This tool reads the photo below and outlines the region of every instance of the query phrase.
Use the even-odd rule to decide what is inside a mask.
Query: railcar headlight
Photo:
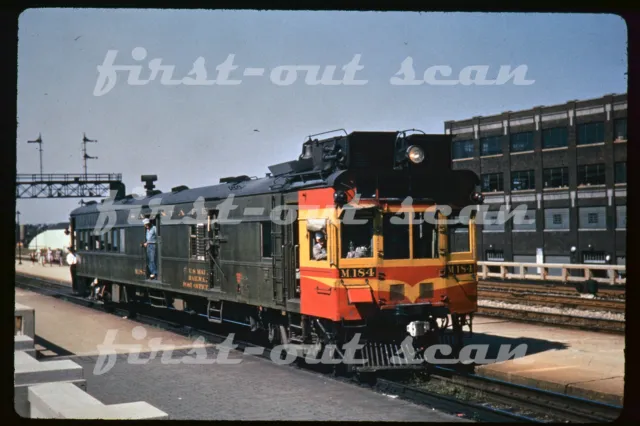
[[[424,152],[421,147],[415,146],[410,146],[407,150],[407,156],[409,160],[416,164],[417,164],[421,163],[424,159],[425,155],[424,156]]]
[[[470,195],[470,199],[475,202],[479,204],[482,204],[484,200],[484,196],[482,193],[478,192],[474,192]]]

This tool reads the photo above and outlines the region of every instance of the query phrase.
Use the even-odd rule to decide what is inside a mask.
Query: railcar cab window
[[[450,253],[455,253],[470,252],[469,216],[460,216],[458,212],[452,212],[449,216],[441,218],[448,222],[447,228],[448,230],[448,249]]]
[[[433,212],[423,212],[425,213],[415,212],[412,224],[413,244],[413,259],[429,259],[438,258],[438,233],[435,223],[435,217]]]
[[[383,216],[383,255],[385,259],[409,259],[410,255],[409,226],[408,222],[404,217],[408,214],[404,212],[402,213],[385,213]]]
[[[374,214],[374,209],[363,209],[355,212],[355,215],[351,214],[344,216],[341,222],[341,258],[369,258],[373,257]]]
[[[316,232],[312,232],[312,252],[311,257],[313,260],[320,261],[327,260],[327,252],[326,237],[326,233],[322,231],[318,231]]]

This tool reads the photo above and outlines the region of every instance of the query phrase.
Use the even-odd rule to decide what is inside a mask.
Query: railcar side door
[[[221,244],[225,242],[225,240],[221,234],[221,227],[218,218],[218,210],[209,210],[208,215],[208,222],[209,222],[207,235],[208,241],[207,254],[209,265],[210,288],[221,290],[222,286],[223,275],[220,263]]]
[[[156,227],[157,237],[156,265],[157,273],[158,274],[157,279],[160,282],[162,282],[163,275],[162,272],[162,245],[163,237],[162,239],[161,220],[161,215],[157,214],[155,218],[151,218],[152,222]]]
[[[285,212],[281,212],[278,216],[278,220],[274,220],[272,215],[271,235],[272,253],[272,265],[271,282],[273,293],[273,301],[278,305],[285,305],[286,298],[285,289],[285,255],[286,251],[285,244],[285,227],[282,223]],[[284,200],[282,194],[272,195],[272,211],[282,206]]]

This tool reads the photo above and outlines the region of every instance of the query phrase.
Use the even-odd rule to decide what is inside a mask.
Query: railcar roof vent
[[[150,190],[152,191],[147,191],[147,195],[151,197],[152,196],[159,195],[157,194],[162,194],[162,191],[160,190]]]
[[[175,193],[190,189],[189,188],[189,187],[182,185],[181,186],[173,187],[171,190],[171,192]]]
[[[247,181],[251,180],[250,176],[244,175],[240,176],[220,178],[220,183],[235,183]]]

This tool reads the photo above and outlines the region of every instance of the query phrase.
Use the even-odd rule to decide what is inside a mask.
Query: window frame
[[[349,252],[348,242],[344,240],[346,238],[345,227],[350,225],[341,220],[339,226],[339,241],[337,241],[338,258],[342,261],[361,260],[371,260],[377,258],[376,249],[376,215],[375,210],[372,211],[368,209],[364,209],[360,210],[355,210],[353,219],[357,222],[358,221],[365,220],[369,222],[366,224],[353,224],[350,226],[370,226],[369,230],[371,234],[370,241],[371,239],[370,255],[363,257],[347,257]],[[360,217],[360,215],[365,215],[371,217]]]
[[[272,226],[272,221],[259,221],[260,235],[260,257],[263,259],[272,259],[273,255]],[[265,239],[264,241],[265,233],[265,224],[269,224],[269,251],[268,255],[265,255]]]
[[[525,213],[525,220],[533,220],[534,224],[516,224],[516,222],[512,220],[512,231],[517,232],[537,232],[537,217],[536,219],[537,214],[535,209],[527,208],[527,210]]]
[[[452,148],[452,160],[464,159],[471,158],[475,157],[475,148],[473,139],[453,141]],[[460,152],[466,153],[462,156],[457,156],[455,155]],[[466,149],[469,145],[471,148],[471,152],[467,149]]]
[[[480,146],[480,156],[486,156],[499,155],[503,154],[502,140],[503,136],[494,135],[496,136],[487,136],[479,138]],[[488,142],[496,142],[498,148],[496,152],[487,152],[483,149],[483,145]]]
[[[569,188],[569,174],[568,167],[553,167],[549,168],[543,168],[543,188],[546,189]],[[560,175],[560,179],[562,183],[558,186],[546,186],[547,181],[552,182],[555,176],[554,171],[559,171]]]
[[[544,217],[543,220],[543,229],[550,232],[557,231],[569,231],[571,227],[571,213],[569,207],[554,207],[550,208],[545,208],[543,212]],[[567,219],[566,224],[562,219],[560,224],[554,223],[556,215],[559,215],[561,218],[566,217]],[[555,225],[559,225],[562,227],[555,227]]]
[[[481,192],[485,193],[500,192],[504,192],[504,175],[501,171],[497,173],[489,173],[481,175]],[[490,188],[492,181],[492,177],[497,177],[497,189],[492,189]],[[489,187],[484,186],[485,182],[485,178],[489,178]]]
[[[581,123],[577,125],[576,134],[576,146],[584,146],[602,143],[606,142],[605,141],[604,121],[595,121],[593,122]],[[588,131],[592,129],[596,129],[595,136],[589,136],[592,134]]]
[[[604,163],[598,163],[594,164],[577,165],[577,187],[597,186],[606,184],[606,169]],[[597,176],[600,177],[601,175],[601,179],[597,179],[597,182],[591,183],[586,182],[589,170],[589,168],[595,168]]]
[[[615,229],[620,230],[626,230],[627,212],[627,205],[625,204],[623,205],[616,205],[616,216]],[[620,226],[621,211],[623,211],[624,221],[624,226]]]
[[[628,162],[625,161],[621,162],[615,162],[614,167],[614,184],[626,184],[627,182],[627,163]],[[619,175],[623,175],[623,177],[621,176]],[[622,180],[619,179],[622,178]]]
[[[542,130],[542,149],[548,149],[561,148],[568,147],[568,130],[566,126],[558,126]],[[556,133],[562,133],[562,139],[561,144],[558,145],[552,144],[552,141],[558,137]]]
[[[614,119],[614,140],[617,141],[625,141],[628,139],[627,126],[627,117],[622,118]],[[619,132],[619,128],[618,124],[620,123],[624,123],[622,127],[624,128],[624,137],[620,137]]]
[[[533,151],[535,147],[534,135],[533,131],[521,131],[523,132],[511,133],[510,136],[510,152],[515,153],[522,152],[526,152]],[[520,145],[518,144],[523,144],[523,148],[514,149],[514,146]],[[525,141],[518,140],[524,138]]]
[[[606,206],[580,206],[578,212],[578,228],[581,230],[606,230],[608,225],[607,222],[607,213]],[[589,212],[589,209],[598,209],[597,214],[603,218],[602,222],[603,224],[602,226],[591,226],[590,218],[592,213],[593,214],[597,212]],[[600,221],[596,221],[596,225],[600,224]],[[584,218],[586,222],[583,222],[583,218]]]
[[[511,171],[511,191],[519,191],[534,190],[536,189],[535,176],[535,170],[532,169],[528,170]],[[514,180],[523,174],[528,174],[529,188],[520,188],[516,189],[515,187]]]

